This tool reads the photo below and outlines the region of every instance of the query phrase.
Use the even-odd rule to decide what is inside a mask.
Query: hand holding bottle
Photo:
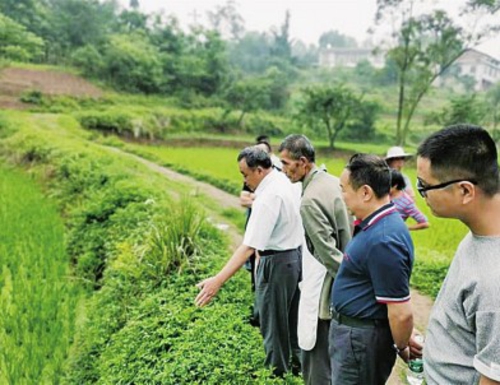
[[[411,337],[410,338],[409,342],[410,352],[410,358],[421,358],[423,354],[424,336],[421,334],[416,330],[414,330]]]

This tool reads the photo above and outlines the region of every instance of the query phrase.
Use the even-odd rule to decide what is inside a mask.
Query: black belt
[[[341,324],[353,327],[362,327],[369,326],[384,327],[388,327],[389,323],[388,319],[364,319],[347,316],[339,313],[332,309],[329,310],[333,320],[335,320],[340,324]]]
[[[297,250],[297,248],[293,249],[283,250],[259,250],[258,252],[260,256],[278,255],[281,254],[288,253]]]

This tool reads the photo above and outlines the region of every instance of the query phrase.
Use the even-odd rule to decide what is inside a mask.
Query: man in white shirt
[[[256,197],[252,206],[252,214],[247,225],[243,242],[236,250],[230,259],[218,274],[199,283],[200,292],[194,302],[199,306],[204,306],[214,297],[220,288],[245,262],[255,251],[259,251],[260,259],[256,271],[256,300],[260,321],[260,329],[263,336],[266,355],[265,365],[272,367],[275,374],[280,376],[289,371],[292,358],[298,359],[299,351],[297,343],[297,319],[299,296],[298,284],[301,273],[301,255],[300,246],[304,237],[300,214],[300,199],[295,193],[289,180],[283,173],[273,170],[271,160],[268,154],[258,147],[247,147],[238,156],[239,169],[247,186],[254,191]]]

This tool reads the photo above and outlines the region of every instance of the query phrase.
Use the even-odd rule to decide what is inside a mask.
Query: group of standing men
[[[218,274],[201,282],[196,302],[199,307],[207,304],[224,284],[255,251],[258,256],[255,287],[256,301],[267,364],[278,375],[283,375],[299,360],[305,384],[385,384],[398,355],[406,361],[411,355],[422,355],[421,346],[412,339],[413,324],[409,284],[414,258],[413,244],[407,228],[390,199],[391,173],[385,160],[374,155],[356,154],[349,161],[339,179],[316,166],[314,147],[303,135],[290,135],[281,143],[279,150],[283,173],[273,169],[269,154],[257,147],[246,148],[238,155],[238,164],[246,184],[255,195],[243,242]],[[494,384],[500,381],[500,337],[499,270],[494,251],[500,247],[500,203],[496,146],[485,130],[473,126],[458,126],[445,129],[431,136],[419,147],[417,163],[418,175],[417,189],[437,216],[460,218],[473,232],[463,242],[451,267],[430,320],[424,356],[428,384]],[[290,183],[302,182],[302,194],[296,194]]]

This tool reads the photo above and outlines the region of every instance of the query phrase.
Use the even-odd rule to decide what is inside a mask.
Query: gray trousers
[[[298,316],[298,304],[300,296],[298,285],[301,274],[301,251],[297,249],[288,252],[265,256],[261,256],[256,273],[256,302],[259,314],[260,330],[263,337],[266,356],[265,365],[273,368],[274,374],[281,376],[291,369],[291,364],[299,365],[300,350],[298,346],[297,328]]]
[[[312,350],[308,351],[302,350],[302,372],[305,385],[331,385],[331,372],[329,352],[329,336],[330,320],[318,320],[316,344]]]
[[[390,375],[396,359],[396,351],[392,348],[393,340],[389,325],[353,327],[341,324],[332,319],[330,327],[330,352],[332,375],[332,385],[384,385]]]

